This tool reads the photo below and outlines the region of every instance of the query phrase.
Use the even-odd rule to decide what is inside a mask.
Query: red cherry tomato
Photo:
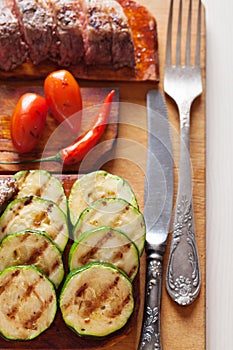
[[[64,123],[72,132],[78,133],[80,129],[81,125],[81,120],[82,100],[80,88],[76,80],[71,73],[66,70],[59,70],[54,72],[53,72],[47,76],[44,82],[44,91],[47,102],[49,107],[52,114],[60,123],[64,122]]]
[[[17,151],[21,153],[25,153],[31,151],[37,144],[42,134],[44,127],[46,119],[48,108],[46,100],[41,96],[37,94],[33,93],[27,93],[22,95],[18,101],[13,112],[11,120],[11,136],[13,144]]]

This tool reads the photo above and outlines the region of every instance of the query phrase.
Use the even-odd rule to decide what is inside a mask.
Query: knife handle
[[[180,163],[178,191],[175,213],[174,224],[171,244],[166,275],[166,287],[170,297],[180,305],[188,305],[193,302],[199,293],[201,281],[197,247],[196,240],[196,235],[194,221],[194,216],[192,196],[192,183],[191,168],[190,153],[189,128],[190,128],[188,115],[180,115],[182,121],[180,131]]]
[[[163,259],[164,254],[165,250],[165,246],[156,247],[153,245],[151,245],[146,242],[147,259],[146,264],[146,280],[145,297],[145,301],[143,321],[140,341],[138,349],[141,350],[162,350],[160,330],[160,315],[161,303],[162,281]]]

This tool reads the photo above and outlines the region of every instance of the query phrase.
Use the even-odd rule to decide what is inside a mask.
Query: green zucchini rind
[[[33,339],[50,327],[55,317],[57,309],[57,304],[55,288],[52,282],[39,270],[33,266],[17,266],[5,269],[0,274],[0,316],[0,332],[5,339],[12,340],[24,340],[24,341]]]
[[[67,199],[64,190],[63,186],[60,180],[52,175],[52,174],[44,170],[22,170],[13,175],[17,181],[18,191],[16,199],[27,196],[31,196],[31,195],[43,198],[55,202],[64,212],[67,216],[68,208]]]
[[[135,278],[139,268],[139,253],[135,244],[125,234],[118,230],[107,227],[101,227],[96,229],[88,231],[82,234],[74,244],[71,247],[68,260],[69,269],[72,270],[92,262],[100,261],[109,263],[121,269],[127,274],[131,281]]]
[[[79,216],[84,209],[91,204],[97,200],[101,198],[121,198],[126,200],[134,206],[138,208],[136,197],[131,187],[128,182],[119,176],[111,174],[103,170],[99,170],[85,175],[79,179],[73,184],[68,200],[68,204],[70,215],[71,224],[75,225]]]
[[[26,229],[39,230],[46,233],[59,247],[63,251],[67,243],[69,236],[67,218],[64,213],[54,202],[33,196],[16,199],[8,205],[0,219],[0,240],[9,234],[15,233]]]
[[[142,254],[144,248],[146,231],[145,222],[144,218],[141,212],[136,208],[126,201],[120,198],[104,198],[98,200],[84,210],[81,214],[73,230],[73,236],[75,241],[77,241],[78,237],[83,233],[92,229],[104,226],[108,226],[119,230],[126,234],[136,245],[138,248],[140,255]]]
[[[132,285],[126,274],[121,271],[112,265],[104,263],[99,263],[95,262],[84,266],[70,272],[65,282],[60,295],[59,302],[63,318],[66,324],[81,336],[100,337],[104,337],[120,329],[126,324],[132,313],[134,308],[134,302]]]
[[[0,271],[1,271],[10,266],[25,265],[33,265],[42,271],[54,284],[57,288],[63,279],[64,275],[64,269],[61,251],[48,236],[39,231],[27,230],[5,236],[0,244]]]

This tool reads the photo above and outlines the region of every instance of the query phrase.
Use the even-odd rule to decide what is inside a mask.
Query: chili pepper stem
[[[28,160],[12,161],[0,161],[0,164],[5,165],[23,164],[37,163],[44,162],[55,162],[62,163],[62,159],[61,158],[60,153],[57,153],[56,155],[39,159]]]

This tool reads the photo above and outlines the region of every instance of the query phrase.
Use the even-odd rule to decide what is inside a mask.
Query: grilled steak
[[[86,27],[84,31],[85,53],[85,57],[87,65],[111,65],[116,68],[126,66],[133,67],[135,63],[134,53],[134,49],[131,31],[129,27],[127,18],[120,4],[114,0],[84,0],[86,15]]]
[[[117,0],[0,0],[0,23],[2,23],[0,30],[0,69],[9,70],[24,62],[27,55],[35,65],[47,59],[53,60],[60,66],[65,66],[76,65],[81,61],[88,66],[93,65],[97,66],[102,65],[108,66],[114,68],[118,68],[126,66],[130,67],[134,67],[135,63],[134,50],[132,35],[127,18],[122,7]]]
[[[18,192],[18,188],[16,180],[12,178],[5,178],[7,179],[0,180],[0,214],[2,213],[9,202],[17,193]]]
[[[86,26],[84,32],[85,56],[85,60],[88,65],[106,65],[111,63],[111,55],[112,37],[111,26],[109,22],[109,16],[105,5],[105,1],[101,0],[83,0],[84,7],[86,14]]]
[[[27,52],[25,42],[23,42],[22,37],[20,31],[19,24],[17,19],[11,11],[10,7],[14,4],[8,0],[7,3],[3,0],[1,0],[0,3],[0,68],[6,71],[11,70],[20,65],[25,61],[27,56]]]
[[[28,45],[30,57],[33,63],[33,64],[37,64],[49,57],[50,49],[52,44],[54,27],[53,17],[50,8],[45,0],[15,0],[15,8],[14,8],[19,20],[22,32]]]
[[[83,34],[83,28],[80,16],[82,9],[80,1],[66,0],[50,0],[49,2],[53,12],[56,25],[55,31],[56,35],[55,45],[52,45],[51,52],[51,59],[58,63],[59,65],[64,66],[69,66],[73,64],[77,64],[82,58],[84,53]]]
[[[109,22],[111,23],[112,31],[112,63],[115,68],[119,68],[125,66],[132,67],[135,65],[134,48],[133,40],[131,31],[129,27],[128,20],[121,6],[117,1],[113,0],[107,0],[105,3],[108,8],[109,12]]]

